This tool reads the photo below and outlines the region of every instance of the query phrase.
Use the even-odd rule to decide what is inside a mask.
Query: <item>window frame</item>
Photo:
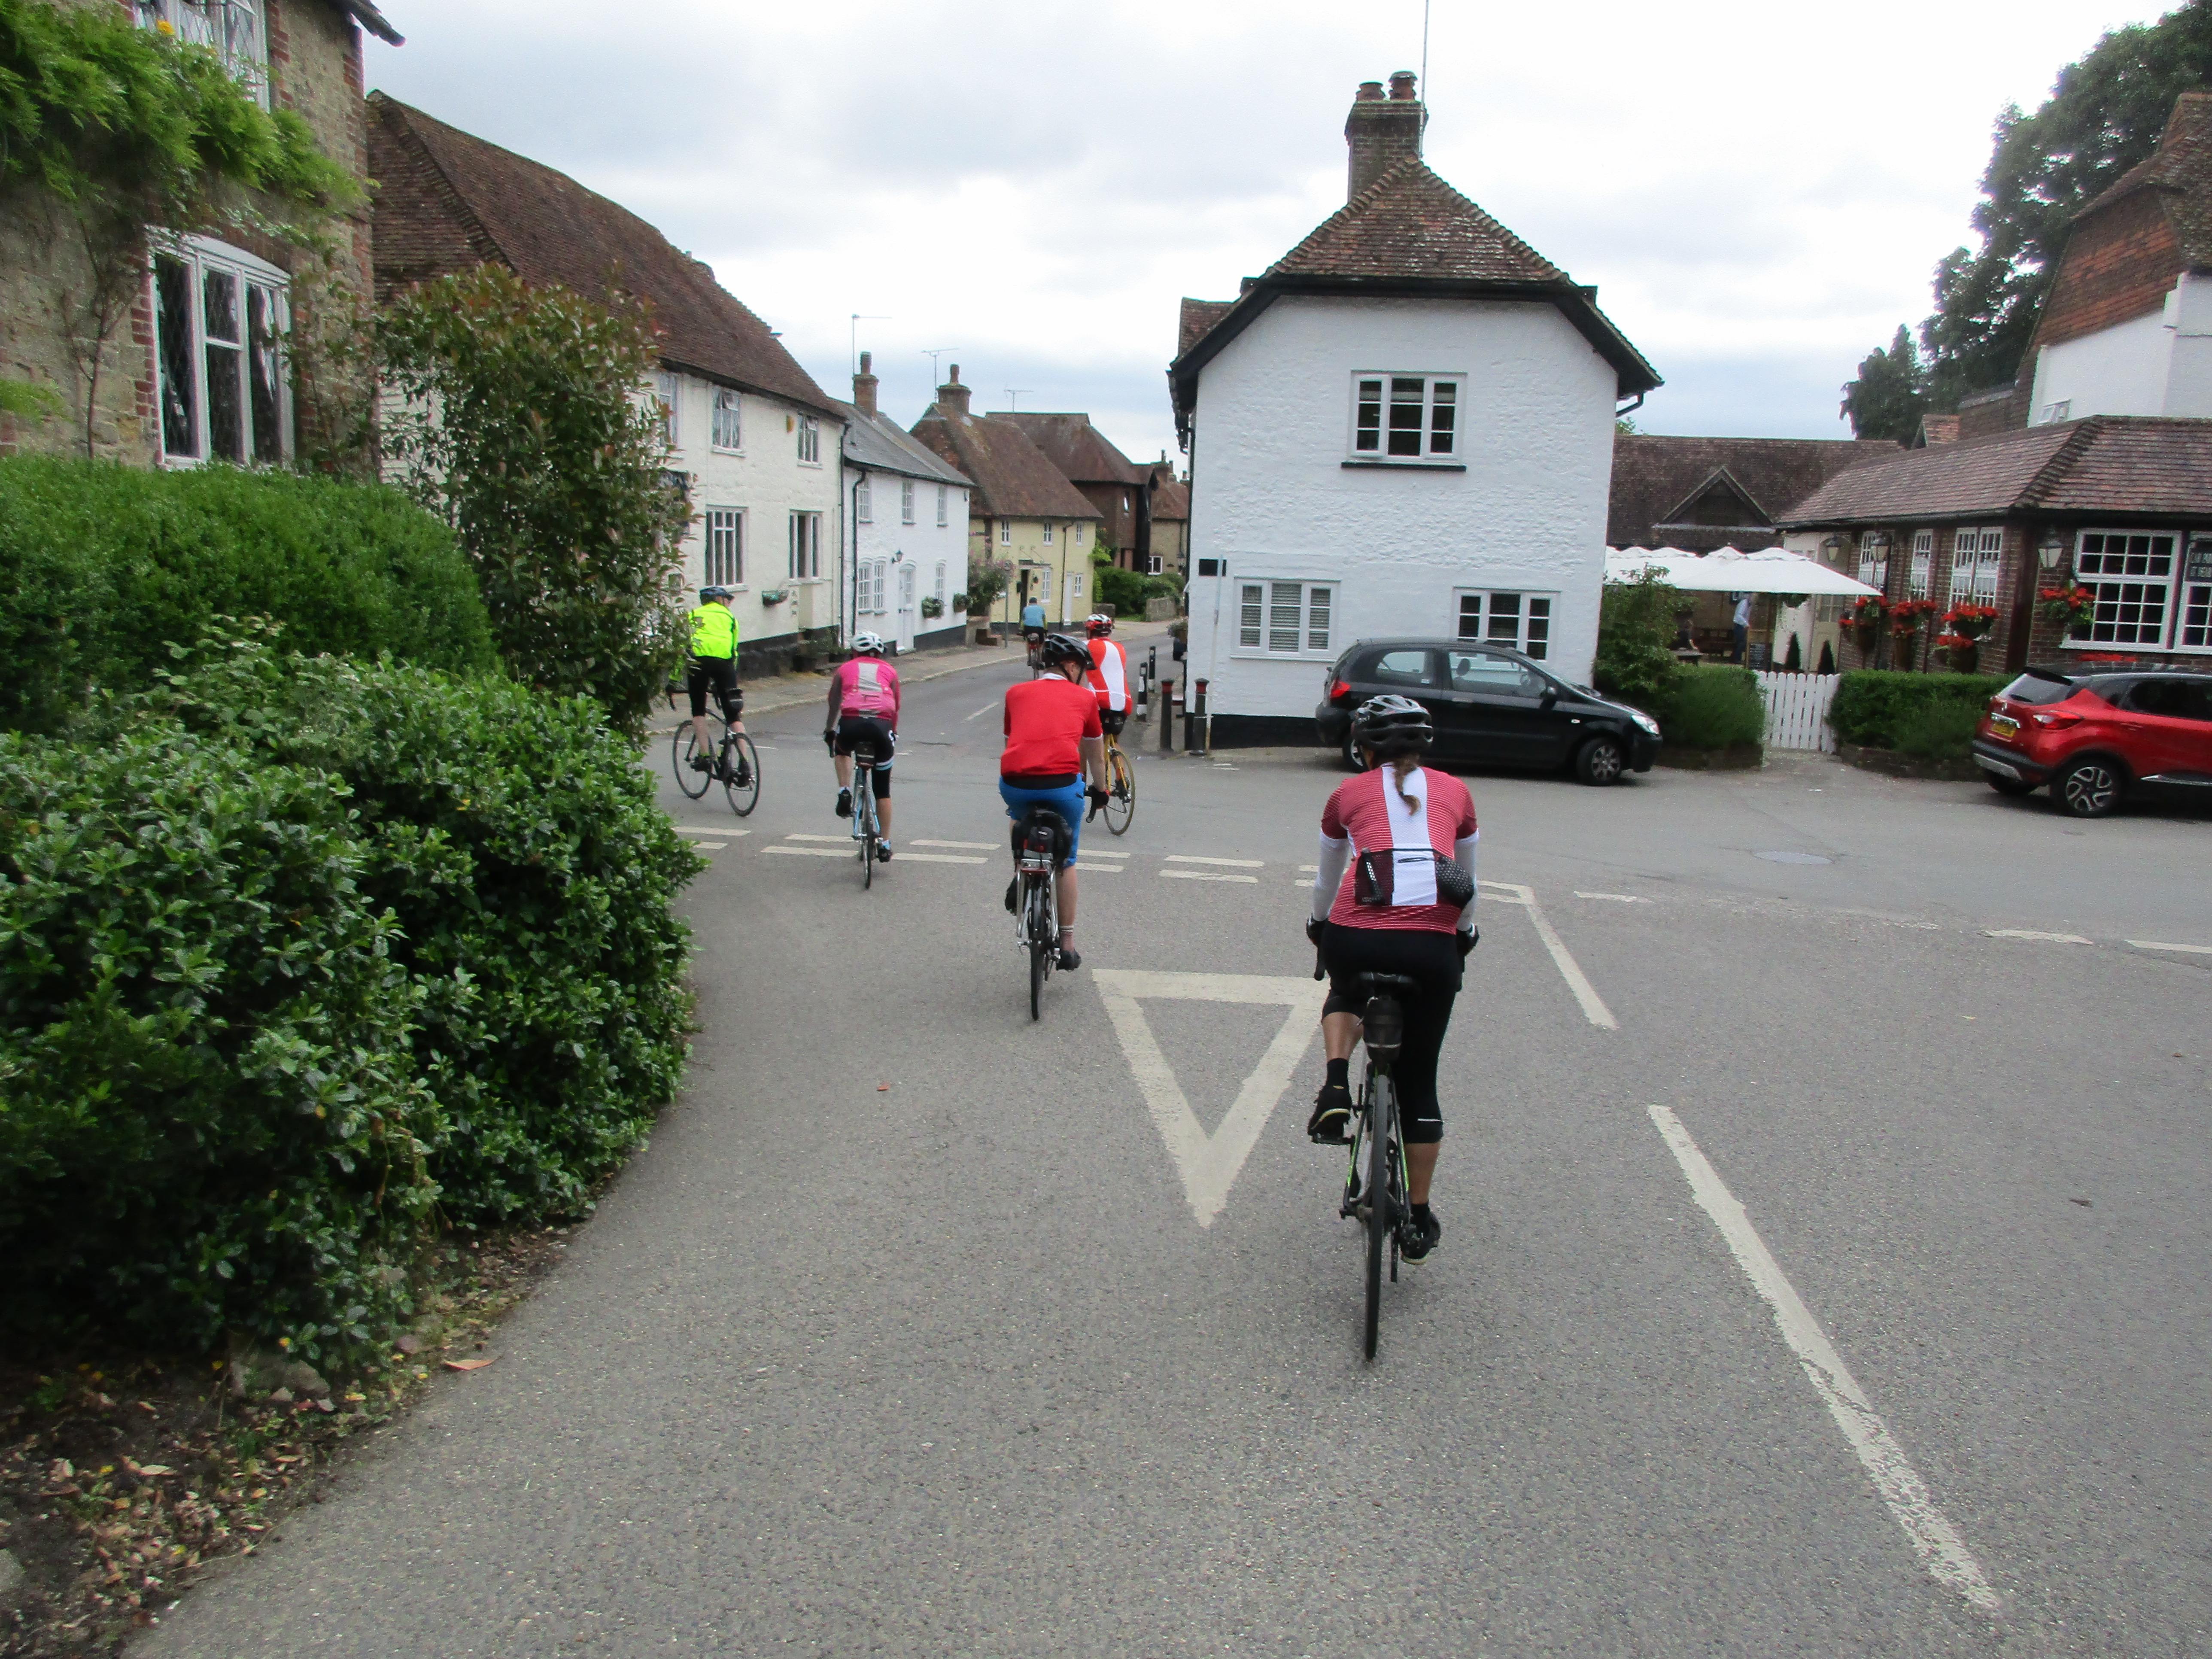
[[[2212,654],[2212,532],[2193,532],[2184,534],[2181,568],[2176,578],[2171,651],[2178,654]],[[2193,631],[2199,636],[2197,643],[2186,643],[2186,636]]]
[[[1231,656],[1264,660],[1334,662],[1343,648],[1335,627],[1343,584],[1337,579],[1274,576],[1264,571],[1237,576],[1236,635]],[[1285,627],[1284,588],[1297,588],[1292,620]],[[1287,632],[1296,642],[1290,647],[1279,647],[1273,641]],[[1257,593],[1256,610],[1247,610],[1256,603],[1249,596]]]
[[[1367,369],[1352,372],[1345,450],[1346,465],[1388,468],[1462,467],[1468,374],[1466,371]],[[1405,383],[1420,382],[1420,421],[1415,430],[1419,445],[1413,453],[1391,453],[1392,435],[1401,428],[1392,424],[1392,410],[1410,406],[1399,393]],[[1449,408],[1445,447],[1437,448],[1437,417],[1440,404]],[[1370,404],[1375,411],[1375,425],[1368,426],[1363,416]],[[1362,447],[1363,434],[1373,434],[1372,447]],[[1438,398],[1438,388],[1449,388],[1447,397]],[[1371,399],[1365,395],[1370,385],[1375,389]]]
[[[144,289],[152,325],[155,437],[161,466],[172,469],[201,466],[216,459],[246,467],[287,465],[295,452],[295,401],[285,343],[290,328],[289,274],[278,266],[212,237],[191,235],[150,238]],[[236,459],[215,456],[210,394],[207,278],[211,274],[229,276],[237,286],[237,341],[215,340],[214,347],[240,353],[240,453]],[[193,451],[169,447],[169,420],[165,398],[173,379],[161,288],[164,261],[185,271],[188,299],[184,327]],[[276,442],[274,455],[263,455],[256,441],[253,407],[255,353],[264,349],[252,337],[252,296],[257,289],[265,296],[273,325],[265,335],[267,378]]]
[[[872,525],[872,489],[871,475],[863,471],[854,490],[854,514],[856,524]]]
[[[822,514],[819,511],[793,509],[787,514],[787,581],[813,581],[820,580],[820,532]]]
[[[2092,592],[2094,608],[2114,607],[2111,619],[2094,618],[2082,639],[2069,635],[2059,641],[2062,650],[2108,651],[2117,647],[2192,655],[2212,654],[2212,568],[2205,570],[2205,580],[2191,580],[2191,555],[2212,539],[2184,529],[2104,528],[2092,526],[2074,532],[2073,582]],[[2125,626],[2141,630],[2140,609],[2152,589],[2157,589],[2159,615],[2153,637],[2120,638],[2117,630]],[[2140,574],[2085,569],[2084,561],[2115,556],[2124,558],[2142,556],[2147,568]],[[2148,543],[2138,556],[2130,546],[2111,550],[2100,544],[2110,538]],[[2204,632],[2205,644],[2184,644],[2182,640],[2193,627]],[[2119,621],[2120,610],[2131,605],[2137,608],[2138,620],[2130,624]],[[2148,568],[2150,561],[2164,556],[2167,568],[2162,577]],[[2201,605],[2205,620],[2192,624],[2190,617]],[[2162,556],[2156,549],[2161,540],[2169,545]],[[2126,596],[2130,587],[2139,590],[2134,600]],[[2114,631],[2099,638],[2100,627]],[[2100,544],[2093,550],[2088,544],[2094,538]]]
[[[1046,520],[1042,523],[1042,545],[1050,545],[1054,544],[1054,526],[1051,521]]]
[[[742,454],[744,429],[742,394],[738,388],[718,386],[713,386],[713,398],[710,407],[710,447],[715,453]],[[726,441],[725,415],[729,417],[726,426],[727,436]]]
[[[1454,647],[1495,647],[1516,651],[1534,661],[1550,663],[1549,648],[1555,637],[1561,591],[1523,588],[1501,589],[1465,587],[1454,589],[1454,631],[1449,637]],[[1506,599],[1515,601],[1510,611],[1514,629],[1510,636],[1494,632],[1500,616],[1494,601]],[[1478,631],[1471,635],[1464,631],[1469,615],[1468,601],[1478,601],[1474,613]]]
[[[999,523],[999,543],[1002,545],[1010,545],[1012,542],[1012,521],[1002,519]]]
[[[941,483],[937,486],[936,516],[936,525],[939,527],[948,526],[949,486]]]
[[[803,466],[820,467],[820,420],[817,417],[802,414],[795,416],[796,453],[798,464]]]
[[[901,483],[901,521],[902,525],[910,526],[915,524],[915,483],[912,478],[902,478]]]
[[[725,586],[741,589],[747,586],[744,574],[745,509],[740,507],[709,506],[703,510],[702,586]],[[717,574],[717,537],[726,531],[731,538],[728,569]]]
[[[1930,598],[1933,576],[1935,532],[1931,527],[1914,531],[1910,548],[1910,562],[1908,570],[1907,598],[1915,600],[1924,600]]]
[[[172,38],[181,43],[203,46],[214,52],[231,76],[250,90],[264,111],[271,106],[269,40],[265,0],[130,0],[137,27],[157,33],[165,23]],[[244,55],[235,50],[237,38],[218,39],[218,26],[210,14],[218,9],[228,15],[242,15],[248,20],[252,39]],[[197,25],[185,21],[194,16],[201,20]]]

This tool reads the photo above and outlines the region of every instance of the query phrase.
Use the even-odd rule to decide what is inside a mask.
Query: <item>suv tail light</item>
[[[1348,681],[1340,678],[1334,681],[1330,690],[1329,697],[1332,702],[1340,701],[1351,694],[1352,688]]]
[[[2031,714],[2031,719],[2040,726],[2054,729],[2062,729],[2081,724],[2083,717],[2077,714],[2060,713],[2036,712]]]

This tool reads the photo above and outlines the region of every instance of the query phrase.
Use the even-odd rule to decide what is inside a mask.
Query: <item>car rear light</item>
[[[2081,724],[2083,717],[2077,714],[2059,713],[2035,712],[2030,716],[2035,723],[2045,728],[2062,729]]]
[[[1332,702],[1341,700],[1351,694],[1352,688],[1348,681],[1340,678],[1335,680],[1330,690],[1329,697]]]

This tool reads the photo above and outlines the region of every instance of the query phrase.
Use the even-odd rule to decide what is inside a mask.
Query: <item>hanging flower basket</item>
[[[2044,621],[2057,629],[2063,637],[2071,637],[2088,627],[2094,618],[2095,595],[2091,589],[2077,585],[2042,588],[2039,593],[2038,614]]]
[[[1950,667],[1956,672],[1970,674],[1975,672],[1978,665],[1979,644],[1978,640],[1955,632],[1947,632],[1937,636],[1935,644],[1946,651]]]
[[[1993,629],[1999,613],[1995,607],[1968,603],[1957,605],[1942,616],[1941,623],[1948,633],[1972,641],[1977,641],[1988,635]]]

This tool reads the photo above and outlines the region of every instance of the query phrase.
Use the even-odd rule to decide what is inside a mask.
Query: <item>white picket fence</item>
[[[1771,748],[1834,751],[1837,743],[1826,719],[1839,676],[1761,671],[1756,676],[1766,714],[1765,744]]]

